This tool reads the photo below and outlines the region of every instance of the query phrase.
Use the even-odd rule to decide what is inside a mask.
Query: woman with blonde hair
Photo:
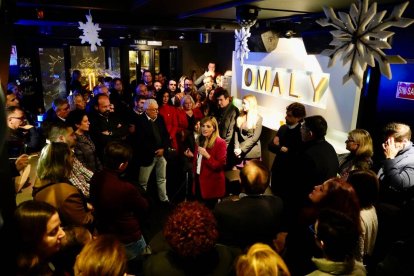
[[[225,180],[224,169],[226,162],[226,142],[219,136],[219,132],[217,120],[213,117],[205,117],[201,122],[201,134],[198,139],[194,154],[192,153],[190,149],[186,149],[184,153],[186,157],[193,157],[193,169],[195,177],[194,176],[193,192],[196,199],[206,202],[207,206],[213,208],[217,200],[225,195]]]
[[[178,146],[179,153],[182,154],[185,149],[183,149],[183,144],[187,137],[193,133],[196,122],[201,120],[204,117],[200,109],[195,107],[195,103],[193,99],[190,95],[184,95],[181,101],[181,107],[176,110],[177,129],[176,134],[176,138]]]
[[[37,175],[41,183],[59,182],[68,181],[68,179],[72,169],[73,160],[71,151],[68,144],[59,142],[53,142],[48,144],[42,149],[37,166]]]
[[[184,85],[185,81],[188,77],[185,75],[184,75],[180,77],[180,78],[177,85],[177,89],[175,95],[171,95],[173,96],[171,100],[174,107],[180,107],[180,105],[181,101],[185,94],[185,89]]]
[[[373,155],[373,144],[372,139],[368,131],[361,129],[354,129],[348,133],[348,137],[346,141],[346,148],[350,153],[338,155],[339,165],[339,173],[342,178],[346,180],[348,176],[351,171],[356,169],[365,170],[371,169],[373,163],[371,159]]]
[[[236,276],[276,276],[281,275],[286,276],[290,276],[290,273],[285,263],[281,257],[268,245],[260,243],[256,243],[249,248],[247,254],[240,256],[236,264]]]
[[[234,152],[238,165],[243,166],[248,160],[255,159],[261,159],[261,149],[260,138],[262,130],[262,117],[258,114],[256,97],[250,94],[244,96],[242,102],[242,109],[236,121],[235,134],[235,141]]]
[[[122,276],[127,275],[127,260],[125,248],[122,243],[113,236],[109,235],[100,235],[95,239],[87,243],[83,248],[76,260],[74,267],[74,276],[98,276],[102,275],[111,276]]]

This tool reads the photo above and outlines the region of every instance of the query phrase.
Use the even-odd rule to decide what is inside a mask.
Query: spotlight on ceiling
[[[248,28],[252,27],[256,23],[258,15],[258,8],[253,6],[249,6],[245,5],[247,6],[237,6],[236,9],[236,18],[239,25],[243,27]]]
[[[181,33],[178,38],[180,39],[178,40],[184,40],[185,38],[185,37],[184,33]]]
[[[293,30],[288,30],[284,33],[284,37],[286,38],[290,38],[296,34]]]

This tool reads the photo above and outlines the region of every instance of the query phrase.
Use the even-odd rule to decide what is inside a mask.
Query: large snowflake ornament
[[[358,5],[352,4],[350,8],[349,14],[342,12],[338,12],[339,19],[331,7],[324,7],[326,18],[315,21],[322,26],[332,26],[338,30],[331,31],[333,38],[330,45],[334,46],[334,49],[326,49],[320,54],[330,56],[329,66],[334,65],[338,56],[341,56],[344,65],[350,62],[350,68],[347,74],[343,78],[343,84],[351,79],[360,87],[362,86],[362,78],[367,65],[375,67],[375,59],[379,64],[381,73],[389,79],[392,79],[390,64],[403,63],[407,63],[404,59],[398,55],[394,56],[387,56],[381,49],[391,49],[391,45],[387,41],[394,33],[385,29],[393,26],[403,28],[408,26],[414,22],[414,19],[404,18],[401,17],[409,2],[406,2],[394,7],[393,11],[388,18],[384,19],[386,11],[377,12],[377,6],[376,1],[369,6],[369,0],[358,1]]]
[[[251,35],[250,31],[250,27],[243,27],[239,30],[235,29],[235,46],[236,58],[240,60],[242,66],[245,58],[247,59],[248,58],[248,54],[250,51],[247,44],[248,40],[248,39]]]
[[[83,31],[83,35],[80,36],[81,42],[82,44],[89,43],[91,46],[91,51],[96,51],[98,46],[96,45],[101,46],[102,39],[99,38],[99,34],[98,33],[101,29],[98,24],[94,24],[92,21],[92,16],[90,15],[86,15],[87,21],[86,23],[80,22],[79,20],[79,29]]]

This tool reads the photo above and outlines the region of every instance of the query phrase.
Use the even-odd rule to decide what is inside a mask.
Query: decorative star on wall
[[[342,12],[338,12],[339,19],[331,7],[324,7],[326,18],[315,21],[322,26],[332,26],[338,30],[331,31],[333,38],[330,45],[334,46],[334,49],[326,49],[320,54],[330,56],[329,67],[335,64],[337,57],[340,55],[344,66],[350,62],[350,68],[347,74],[343,78],[343,84],[352,79],[358,87],[362,87],[362,80],[364,72],[367,66],[375,67],[375,60],[379,63],[381,73],[389,79],[392,79],[390,64],[399,64],[407,62],[400,56],[387,56],[381,49],[391,49],[388,39],[395,34],[393,32],[385,30],[392,26],[404,28],[413,23],[414,19],[404,18],[400,17],[410,2],[406,2],[394,7],[393,11],[388,18],[384,19],[386,11],[377,12],[377,3],[375,2],[369,6],[369,0],[358,1],[358,5],[352,4],[350,8],[349,14]]]
[[[246,59],[248,58],[248,54],[250,51],[247,44],[248,40],[248,39],[251,35],[250,31],[250,27],[243,27],[239,30],[235,29],[235,46],[236,58],[240,60],[241,61],[241,65],[243,65],[245,57]]]
[[[79,29],[83,31],[83,35],[80,36],[81,42],[82,44],[89,43],[91,46],[91,51],[96,51],[98,46],[96,45],[101,46],[102,39],[99,38],[99,34],[98,33],[101,29],[98,24],[94,24],[92,21],[92,16],[90,15],[86,15],[87,21],[86,23],[80,22],[79,20]]]
[[[49,55],[50,61],[49,63],[48,61],[49,67],[49,77],[52,78],[52,82],[53,84],[61,82],[60,81],[60,79],[55,77],[55,68],[56,64],[64,62],[64,57],[59,56],[55,57],[53,55]]]

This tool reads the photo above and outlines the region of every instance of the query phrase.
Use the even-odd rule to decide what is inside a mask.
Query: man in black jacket
[[[112,113],[110,100],[108,95],[104,94],[99,94],[95,96],[96,101],[94,103],[94,110],[89,113],[88,116],[91,122],[90,127],[90,134],[92,139],[95,144],[99,158],[103,162],[103,152],[105,147],[109,142],[114,141],[118,141],[125,140],[128,134],[128,124],[119,117],[117,113],[113,112]]]
[[[217,120],[218,121],[220,137],[226,141],[227,149],[227,162],[226,167],[230,169],[234,163],[234,130],[237,118],[239,114],[238,108],[233,105],[228,91],[223,89],[218,89],[215,93],[215,95],[219,109]]]
[[[304,105],[295,101],[286,107],[286,118],[285,116],[286,123],[279,128],[275,136],[269,144],[267,149],[276,154],[272,167],[271,189],[274,195],[278,195],[284,200],[286,196],[286,185],[288,185],[291,176],[288,172],[292,158],[294,158],[301,149],[303,144],[301,134],[301,124],[306,114],[306,110]]]
[[[337,176],[339,168],[339,164],[336,152],[332,145],[324,139],[327,131],[327,122],[322,116],[316,115],[305,118],[301,126],[301,134],[303,143],[303,148],[295,158],[293,158],[288,171],[291,177],[287,185],[288,195],[285,204],[289,211],[293,211],[295,215],[299,209],[307,205],[310,201],[308,196],[316,185],[319,185],[330,178]]]
[[[158,105],[155,99],[147,99],[144,105],[144,114],[139,117],[137,121],[137,126],[136,135],[137,139],[136,144],[136,153],[140,167],[139,178],[138,180],[143,189],[146,190],[149,178],[155,166],[156,171],[156,181],[158,189],[158,195],[161,202],[169,202],[166,189],[166,168],[167,162],[164,156],[169,146],[169,135],[162,116],[158,116]]]

